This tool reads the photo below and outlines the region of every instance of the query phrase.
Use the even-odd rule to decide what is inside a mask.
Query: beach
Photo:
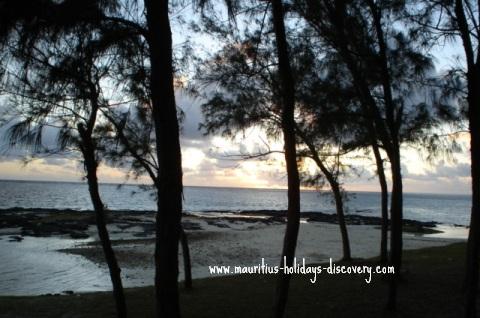
[[[111,288],[102,249],[98,241],[93,212],[68,210],[58,211],[34,209],[18,209],[0,212],[0,243],[5,256],[4,265],[0,273],[0,281],[2,285],[2,295],[30,295],[72,293],[107,290]],[[280,264],[285,222],[282,212],[266,211],[245,211],[241,213],[225,213],[218,212],[186,213],[181,221],[189,239],[193,279],[219,276],[210,274],[209,266],[255,266],[263,262],[272,266]],[[109,231],[122,272],[125,287],[153,286],[154,268],[154,212],[117,211],[109,214]],[[334,215],[314,213],[302,215],[296,255],[299,260],[305,259],[307,264],[326,262],[331,258],[336,261],[342,257],[340,233]],[[432,223],[405,220],[404,249],[408,250],[445,245],[465,241],[467,232],[466,227],[450,226]],[[379,218],[351,216],[347,220],[353,258],[360,259],[377,257],[380,249]],[[33,252],[40,256],[21,261],[17,258]],[[180,280],[183,280],[183,260],[180,253]],[[58,264],[63,264],[61,269]]]

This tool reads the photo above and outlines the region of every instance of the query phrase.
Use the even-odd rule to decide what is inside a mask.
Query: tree
[[[468,116],[470,135],[471,167],[472,189],[472,202],[470,227],[467,250],[466,285],[466,317],[476,317],[476,299],[478,291],[480,246],[480,108],[480,62],[478,58],[480,55],[480,47],[478,43],[478,39],[480,35],[480,29],[478,26],[479,19],[471,15],[472,7],[476,5],[469,1],[456,0],[454,6],[454,18],[461,37],[467,63],[467,70],[466,75],[468,92],[467,97],[468,108],[467,112]],[[478,3],[475,10],[479,11]],[[473,27],[473,35],[471,31]]]
[[[388,307],[393,310],[396,305],[397,284],[400,276],[402,252],[403,194],[400,147],[403,142],[421,139],[422,134],[435,123],[434,116],[430,116],[434,110],[431,99],[419,100],[419,96],[428,96],[421,93],[425,86],[421,85],[432,68],[431,59],[423,53],[421,44],[418,39],[407,40],[409,35],[415,32],[411,25],[404,24],[400,27],[392,23],[392,19],[400,17],[405,13],[406,3],[391,1],[367,1],[355,2],[339,0],[338,1],[295,1],[295,10],[308,24],[322,41],[345,67],[348,75],[355,90],[368,132],[370,143],[375,148],[377,144],[384,150],[389,161],[392,179],[391,214],[391,253],[390,262],[396,268],[390,284]],[[378,168],[380,166],[380,159],[377,155]]]
[[[112,247],[107,227],[107,218],[105,208],[100,195],[97,174],[97,169],[101,159],[98,151],[101,146],[102,135],[107,132],[102,123],[100,109],[107,106],[108,101],[100,83],[110,76],[109,59],[107,55],[91,50],[98,38],[88,29],[77,27],[60,37],[55,34],[24,47],[10,43],[11,65],[7,67],[9,72],[5,89],[11,100],[9,138],[12,146],[32,146],[35,152],[43,152],[49,153],[53,151],[62,153],[68,150],[72,150],[80,152],[86,175],[90,196],[95,212],[97,230],[110,274],[118,317],[127,317],[127,312],[119,266]],[[43,134],[48,130],[57,134],[57,150],[43,147]]]
[[[206,93],[207,102],[202,105],[205,121],[202,126],[208,134],[221,131],[224,135],[231,136],[251,126],[262,126],[273,139],[280,135],[281,119],[281,95],[274,42],[272,37],[268,37],[269,29],[263,31],[261,18],[258,22],[259,28],[240,38],[234,36],[228,44],[197,71],[197,80],[207,87],[215,86],[221,89],[213,95]],[[296,155],[299,159],[307,157],[313,160],[328,181],[333,191],[342,236],[344,259],[351,259],[348,236],[344,215],[343,198],[338,178],[339,173],[338,156],[326,154],[329,142],[333,143],[337,136],[333,136],[332,129],[338,119],[333,116],[328,117],[328,112],[335,113],[328,108],[341,98],[335,97],[335,101],[323,106],[324,101],[331,99],[324,91],[329,80],[320,80],[317,68],[313,66],[318,64],[309,43],[303,43],[293,36],[290,49],[290,58],[293,76],[296,83],[296,106],[299,114],[295,120],[298,147],[303,146]],[[343,92],[331,92],[336,83],[330,87],[330,95],[341,96]],[[330,167],[328,158],[334,158],[333,163]],[[224,30],[216,26],[216,30]]]
[[[129,163],[129,174],[136,178],[142,175],[147,175],[154,183],[159,173],[156,156],[155,139],[152,133],[151,106],[145,98],[145,83],[142,84],[138,77],[135,75],[130,84],[135,86],[130,88],[131,92],[137,99],[129,102],[116,105],[107,109],[103,110],[102,114],[112,126],[112,131],[107,143],[102,152],[105,158],[112,166],[116,166],[124,168]],[[182,226],[180,240],[184,265],[184,274],[185,276],[184,285],[186,289],[192,288],[191,262],[188,241],[188,237]],[[128,69],[127,74],[137,74],[131,67],[137,68],[140,64],[133,61],[129,68],[125,62],[122,66],[124,70]],[[147,69],[141,72],[147,74]]]
[[[378,146],[374,140],[372,142],[372,150],[374,154],[377,171],[378,178],[381,191],[381,237],[380,258],[380,262],[384,264],[388,262],[388,215],[388,186],[385,174],[384,167],[384,161],[382,157]]]
[[[280,79],[280,86],[283,92],[282,99],[281,125],[283,134],[287,174],[288,194],[287,225],[284,241],[282,256],[284,257],[283,266],[292,266],[294,259],[300,221],[300,181],[297,163],[295,123],[294,115],[295,109],[295,84],[289,60],[289,50],[285,31],[284,10],[282,0],[272,0],[272,17],[274,29]],[[274,317],[283,317],[287,300],[290,278],[287,274],[281,274],[277,283],[277,287],[274,308]]]
[[[480,32],[478,12],[479,8],[478,2],[467,0],[455,0],[451,1],[425,1],[410,13],[411,20],[421,27],[425,37],[431,45],[439,45],[438,39],[452,39],[454,43],[460,41],[464,57],[463,66],[449,70],[446,75],[452,84],[445,89],[446,94],[458,98],[460,104],[466,101],[466,109],[465,113],[470,137],[471,179],[472,200],[470,226],[467,246],[465,280],[465,317],[476,317],[476,299],[478,294],[480,245],[480,108],[480,63],[479,59],[480,53],[479,38]]]
[[[32,4],[28,3],[4,0],[3,8],[10,6],[19,13],[15,20],[25,23],[25,31],[33,31],[35,36],[41,37],[46,27],[53,27],[60,31],[79,24],[102,26],[115,30],[123,30],[128,29],[131,36],[141,37],[149,55],[144,57],[150,68],[148,80],[148,93],[152,106],[152,113],[156,138],[156,148],[159,172],[154,183],[157,191],[156,245],[155,250],[155,283],[156,311],[158,316],[176,317],[180,316],[178,293],[178,247],[181,229],[182,195],[182,175],[178,123],[173,84],[173,74],[172,41],[169,14],[169,2],[165,0],[145,0],[143,6],[135,1],[126,1],[121,3],[117,1],[89,1],[81,4],[72,1],[54,2],[37,1]],[[132,38],[127,36],[112,39],[111,45],[113,46]],[[10,31],[15,24],[10,24],[10,28],[5,28],[2,20],[1,32]],[[6,20],[11,20],[10,12],[6,11]],[[118,35],[124,32],[114,32],[109,34]],[[32,28],[31,21],[38,22]]]
[[[360,26],[363,32],[366,21],[354,19],[360,17],[360,11],[356,12],[358,16],[349,15],[347,8],[350,4],[343,1],[337,1],[333,4],[328,0],[315,5],[312,1],[307,4],[308,8],[303,11],[305,17],[319,32],[320,36],[327,36],[347,65],[363,103],[366,117],[372,118],[375,126],[371,130],[376,132],[376,138],[380,138],[390,160],[392,175],[391,221],[392,226],[391,247],[391,262],[395,269],[395,278],[391,280],[391,284],[388,307],[395,308],[396,290],[397,281],[400,273],[402,246],[402,184],[400,158],[400,145],[398,139],[398,125],[397,118],[398,108],[393,101],[388,64],[385,50],[383,33],[377,33],[378,39],[373,39],[360,32],[352,30]],[[365,70],[361,69],[360,63],[352,53],[351,48],[365,48],[369,40],[378,44],[379,50],[378,61],[380,66],[379,72],[384,76],[382,85],[385,104],[385,114],[387,119],[383,119],[381,112],[374,98],[366,80]],[[352,32],[366,36],[357,40],[361,43],[354,43]]]
[[[296,139],[294,113],[295,109],[295,84],[289,60],[289,51],[285,29],[284,14],[284,8],[281,0],[272,0],[266,7],[263,5],[255,6],[251,11],[255,12],[262,11],[266,14],[269,10],[270,12],[275,40],[276,55],[278,62],[279,85],[282,89],[277,105],[280,106],[279,117],[280,125],[283,136],[285,160],[287,173],[288,193],[287,227],[285,234],[282,255],[282,266],[291,266],[293,263],[298,235],[300,220],[300,180],[297,163]],[[287,299],[290,278],[288,275],[283,274],[279,277],[276,294],[274,314],[277,318],[283,316]]]

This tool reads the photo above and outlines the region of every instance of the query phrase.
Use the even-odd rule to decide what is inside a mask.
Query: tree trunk
[[[351,254],[349,238],[346,224],[345,220],[343,204],[343,200],[341,192],[340,187],[337,181],[333,180],[329,183],[333,192],[336,206],[336,210],[342,238],[343,256],[343,261],[351,261]]]
[[[403,186],[402,182],[399,147],[395,147],[395,151],[390,157],[392,176],[392,187],[391,210],[391,257],[390,262],[393,267],[394,265],[395,272],[390,281],[389,296],[387,304],[387,308],[391,310],[396,310],[397,287],[400,276],[402,257],[402,238],[403,216]]]
[[[149,47],[151,69],[150,76],[150,89],[152,104],[152,113],[155,126],[156,146],[159,173],[155,183],[157,190],[156,242],[155,247],[155,283],[156,317],[180,317],[180,310],[178,288],[178,263],[179,241],[181,229],[182,203],[182,179],[181,152],[179,138],[179,127],[176,108],[173,81],[172,48],[172,39],[168,8],[168,0],[145,0],[146,19],[149,33],[147,39]]]
[[[385,120],[383,117],[366,79],[361,70],[357,67],[356,58],[352,54],[349,48],[348,38],[348,32],[353,32],[345,22],[347,13],[346,1],[336,1],[335,9],[332,10],[332,17],[337,29],[337,39],[339,47],[339,52],[345,60],[346,65],[349,69],[363,109],[365,117],[371,119],[376,137],[381,140],[391,164],[392,180],[391,219],[391,262],[395,269],[395,273],[392,277],[390,285],[387,307],[391,310],[395,309],[396,301],[397,282],[400,274],[402,254],[403,196],[400,156],[400,146],[398,136],[398,132],[401,124],[395,116],[395,106],[393,102],[385,41],[380,21],[381,14],[373,1],[367,1],[371,6],[380,50],[379,54],[382,70],[381,75],[385,108]]]
[[[282,129],[284,140],[285,157],[288,183],[288,200],[287,223],[282,254],[282,262],[281,266],[292,266],[295,255],[295,251],[297,242],[300,222],[300,181],[297,163],[294,113],[295,103],[295,87],[290,65],[288,51],[288,46],[285,32],[284,15],[282,0],[272,0],[272,12],[275,35],[281,85],[283,93],[282,100]],[[284,316],[287,299],[290,280],[290,276],[281,271],[278,279],[275,297],[274,308],[274,317],[280,318]]]
[[[382,264],[386,264],[388,260],[388,247],[387,249],[388,241],[388,188],[384,169],[383,160],[380,153],[378,146],[374,143],[372,143],[372,147],[374,154],[377,168],[377,172],[380,186],[381,190],[381,238],[380,257],[380,261]]]
[[[479,277],[480,229],[480,93],[479,89],[480,85],[480,65],[479,61],[480,53],[480,49],[477,45],[476,50],[471,39],[471,32],[469,27],[462,0],[455,0],[454,4],[456,20],[464,48],[467,65],[467,86],[468,92],[467,96],[470,137],[471,165],[472,199],[470,226],[467,247],[465,281],[465,317],[469,318],[476,317],[476,300],[478,291]]]
[[[400,275],[402,256],[403,197],[403,190],[400,159],[400,144],[398,136],[402,114],[396,112],[396,108],[393,99],[391,79],[388,62],[388,51],[383,29],[382,24],[382,13],[381,8],[375,1],[371,0],[366,2],[370,7],[378,41],[381,70],[381,78],[383,90],[383,95],[385,103],[385,111],[386,121],[391,142],[390,153],[387,152],[391,163],[392,175],[391,225],[391,262],[395,269],[395,273],[392,277],[390,284],[389,297],[387,304],[387,308],[393,310],[396,308],[396,302],[397,286]]]
[[[480,248],[480,113],[479,109],[480,105],[480,94],[479,90],[480,82],[480,64],[477,63],[470,66],[467,74],[468,88],[468,94],[467,98],[468,104],[468,110],[470,137],[471,165],[472,199],[470,226],[467,247],[466,272],[465,276],[466,318],[476,317],[476,300],[478,291],[479,277],[479,268],[480,264],[479,260]]]
[[[185,276],[184,285],[185,289],[191,289],[192,287],[192,281],[191,264],[190,253],[189,251],[188,238],[183,228],[183,226],[181,230],[181,234],[180,238],[182,247],[182,252],[184,264],[184,270]]]
[[[123,318],[127,317],[126,305],[119,266],[113,250],[106,225],[106,220],[103,202],[102,202],[99,191],[97,175],[97,162],[95,156],[95,149],[91,137],[86,134],[82,126],[79,126],[79,130],[83,144],[80,146],[84,159],[85,168],[87,173],[87,178],[90,196],[93,204],[96,217],[96,224],[98,233],[104,254],[109,270],[110,276],[112,283],[117,315],[119,318]]]
[[[480,98],[477,84],[475,90],[471,93],[472,97],[470,98],[472,103],[469,102],[469,123],[471,139],[470,143],[471,149],[471,169],[472,191],[472,201],[470,227],[467,246],[467,254],[465,280],[466,284],[465,288],[466,304],[466,317],[471,318],[476,316],[476,300],[478,291],[479,277],[480,233],[480,114],[478,110],[480,103]]]
[[[339,184],[333,175],[327,168],[323,163],[317,154],[314,150],[313,146],[310,142],[306,142],[309,148],[313,154],[313,159],[317,165],[328,181],[334,196],[337,217],[340,229],[342,240],[343,256],[343,260],[347,261],[351,261],[351,254],[350,243],[344,213],[344,209],[343,200]]]
[[[334,176],[325,165],[320,158],[314,145],[305,134],[297,125],[296,128],[297,133],[302,140],[307,146],[311,154],[311,159],[313,159],[317,166],[321,171],[324,175],[328,182],[334,195],[337,216],[342,238],[343,256],[343,260],[347,261],[351,260],[351,252],[349,238],[346,224],[345,220],[343,204],[343,199],[341,193],[340,186],[338,182]]]

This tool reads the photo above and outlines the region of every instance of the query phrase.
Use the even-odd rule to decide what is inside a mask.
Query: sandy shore
[[[0,214],[0,243],[3,255],[10,255],[9,249],[29,248],[40,253],[45,244],[40,243],[42,238],[50,242],[47,249],[49,262],[62,263],[66,260],[73,264],[80,264],[76,270],[82,273],[70,273],[69,268],[58,270],[49,265],[42,268],[42,275],[36,272],[36,259],[28,260],[33,263],[18,272],[18,276],[25,275],[25,271],[33,271],[40,287],[32,293],[61,292],[67,289],[77,291],[102,290],[109,287],[107,272],[101,248],[99,244],[92,214],[81,212],[48,213],[44,211],[40,212],[16,212]],[[226,214],[216,213],[186,215],[183,219],[183,224],[189,238],[193,278],[210,277],[209,266],[216,265],[244,266],[257,265],[264,259],[267,264],[273,266],[279,264],[285,226],[284,219],[278,216]],[[153,284],[154,213],[130,213],[116,214],[109,227],[112,240],[122,271],[126,286],[132,287]],[[327,261],[331,258],[337,260],[342,257],[341,240],[338,225],[304,218],[301,224],[296,256],[300,259],[305,258],[307,263],[315,263]],[[467,232],[465,228],[440,226],[428,231],[421,229],[416,233],[404,233],[404,249],[410,249],[445,245],[464,240]],[[377,224],[370,222],[357,222],[348,226],[353,258],[366,258],[378,256],[380,247],[380,231]],[[0,282],[10,284],[8,291],[16,292],[15,288],[22,285],[22,277],[16,277],[14,272],[17,260],[12,256],[9,264],[11,268],[0,271]],[[90,277],[100,277],[102,274],[107,278],[101,283]],[[84,282],[81,289],[75,289],[78,279]],[[51,276],[56,276],[55,280],[49,288]],[[440,228],[442,232],[431,234],[418,234],[436,232]],[[183,265],[181,264],[181,278],[183,278]],[[11,281],[17,279],[16,285],[12,285]],[[31,253],[26,249],[23,254]],[[2,275],[9,276],[2,280]]]
[[[263,258],[268,265],[277,265],[280,260],[285,224],[281,223],[267,223],[260,221],[245,221],[225,219],[221,220],[186,216],[184,222],[197,230],[186,230],[189,239],[192,264],[192,274],[194,278],[210,277],[209,266],[215,265],[238,266],[258,265]],[[297,247],[297,255],[298,259],[305,258],[307,263],[315,263],[327,261],[331,258],[335,260],[341,259],[342,255],[341,238],[338,225],[320,222],[302,222]],[[154,245],[153,236],[140,239],[134,237],[139,229],[133,228],[122,231],[114,224],[110,229],[120,264],[130,277],[153,277],[153,255]],[[357,258],[365,258],[376,257],[379,253],[380,231],[377,226],[369,225],[350,225],[348,229],[351,243],[352,257]],[[445,245],[462,240],[462,234],[450,238],[446,233],[424,235],[407,233],[404,236],[404,249],[413,249]],[[94,241],[78,245],[74,248],[62,250],[64,252],[81,255],[102,266],[104,262],[102,251],[98,241]],[[183,261],[180,256],[181,268],[181,277],[183,274]],[[90,236],[96,236],[95,230],[92,226]]]

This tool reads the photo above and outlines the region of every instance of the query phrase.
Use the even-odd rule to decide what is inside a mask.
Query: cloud
[[[181,134],[183,142],[205,142],[208,138],[205,137],[202,132],[198,130],[199,125],[203,120],[203,116],[201,112],[201,106],[202,100],[199,98],[194,98],[188,95],[184,92],[177,92],[176,97],[176,101],[179,108],[183,110],[185,117],[181,125]]]
[[[184,180],[185,185],[207,186],[256,187],[277,188],[286,187],[286,175],[282,154],[274,154],[267,159],[245,160],[232,160],[231,154],[254,154],[266,150],[265,140],[269,140],[263,131],[257,128],[249,129],[232,140],[217,136],[206,136],[197,128],[203,119],[200,106],[202,101],[191,97],[182,92],[177,92],[177,104],[186,113],[182,125],[181,138]],[[467,156],[457,156],[459,163],[451,164],[441,161],[431,165],[426,165],[418,155],[407,149],[402,151],[404,186],[405,192],[425,192],[468,193],[470,188],[470,167]],[[19,159],[28,153],[20,150],[11,150],[0,156],[0,178],[69,181],[80,181],[85,173],[77,155],[70,154],[51,156],[39,160],[35,160],[25,167]],[[375,174],[375,166],[369,158],[347,161],[359,172],[359,175],[351,174],[344,180],[345,188],[349,190],[379,191],[378,181]],[[99,177],[102,182],[124,182],[127,171],[102,164],[99,170]],[[50,128],[45,131],[44,142],[48,145],[55,145],[56,132]],[[269,143],[270,150],[282,150],[282,141],[276,140]],[[142,177],[136,182],[147,183],[151,181],[146,177]],[[0,137],[5,134],[5,127],[0,132]],[[386,164],[386,171],[388,179],[390,174]]]
[[[408,172],[404,173],[404,178],[407,179],[422,181],[423,180],[433,181],[438,180],[443,178],[456,179],[461,179],[466,177],[470,177],[470,165],[466,163],[459,163],[455,165],[447,165],[442,161],[433,168],[433,170],[421,174],[409,173],[407,167],[407,171]]]

